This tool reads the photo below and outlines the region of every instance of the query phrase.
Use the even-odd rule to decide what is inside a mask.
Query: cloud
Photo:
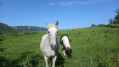
[[[94,3],[103,2],[107,0],[88,0],[86,1],[71,1],[67,2],[61,1],[53,3],[49,3],[48,5],[58,5],[65,6],[78,5],[86,5]]]
[[[61,1],[60,2],[52,3],[47,4],[50,5],[58,5],[67,6],[77,4],[79,2],[73,1],[67,2]]]
[[[58,2],[59,5],[67,6],[77,4],[79,2],[73,1],[71,2]]]

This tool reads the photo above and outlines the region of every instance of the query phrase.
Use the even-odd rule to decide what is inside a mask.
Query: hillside
[[[0,31],[3,33],[9,33],[13,30],[12,27],[11,27],[6,24],[0,22]]]
[[[19,33],[26,32],[24,31],[36,32],[43,31],[47,31],[47,28],[41,27],[42,28],[35,26],[13,26],[15,27],[11,26],[6,25],[8,24],[0,23],[0,32],[2,32],[4,34],[8,34],[9,33],[14,29]]]
[[[72,41],[71,43],[72,53],[72,58],[70,59],[63,55],[62,48],[63,48],[62,45],[61,46],[59,41],[59,53],[56,62],[56,67],[119,67],[119,32],[119,28],[115,28],[99,27],[92,27],[90,28],[83,28],[67,30],[60,30],[58,33],[58,42],[60,39],[61,35],[66,34],[68,34]],[[41,40],[42,36],[47,33],[45,30],[44,32],[40,32],[34,35],[30,35],[18,34],[21,36],[16,37],[9,35],[4,35],[5,39],[5,40],[2,41],[0,45],[1,50],[0,55],[0,63],[1,67],[45,67],[45,61],[42,52],[41,52],[39,47]],[[52,62],[49,61],[49,67],[51,67]]]
[[[28,31],[32,32],[43,31],[47,31],[47,28],[41,27],[42,28],[35,26],[14,26],[16,27],[12,27],[18,32],[23,32]]]

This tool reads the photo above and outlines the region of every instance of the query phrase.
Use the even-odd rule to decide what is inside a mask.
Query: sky
[[[78,28],[89,27],[93,24],[107,24],[109,23],[109,19],[112,18],[112,19],[116,16],[115,9],[116,11],[119,7],[119,0],[0,0],[0,22],[4,23],[10,26],[37,26],[46,27],[47,29],[46,22],[50,24],[51,23],[56,23],[54,22],[59,21],[59,24],[58,29],[65,29]]]

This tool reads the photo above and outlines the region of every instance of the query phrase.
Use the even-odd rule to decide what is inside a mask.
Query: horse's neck
[[[50,46],[48,47],[52,47],[50,45],[50,41],[47,33],[44,38],[44,41],[45,45]],[[56,38],[56,45],[58,45],[58,40]]]
[[[50,44],[49,40],[48,33],[46,37],[47,45],[50,45],[49,42]]]
[[[62,45],[66,48],[69,47],[70,49],[70,43],[69,42],[65,42],[64,40],[63,44],[65,45]]]
[[[49,41],[48,34],[46,34],[42,37],[43,43],[43,44],[48,45],[49,45]]]

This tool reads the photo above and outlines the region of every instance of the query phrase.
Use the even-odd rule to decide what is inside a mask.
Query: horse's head
[[[52,24],[50,24],[46,23],[48,27],[48,36],[50,45],[53,50],[56,48],[56,43],[58,31],[57,29],[59,22],[57,21],[56,23]]]
[[[68,49],[67,47],[65,53],[66,53],[68,58],[71,58],[72,57],[71,53],[72,55],[72,49],[68,47]]]
[[[63,34],[60,39],[61,46],[62,44],[63,46],[63,50],[65,50],[64,57],[66,52],[68,58],[71,58],[72,57],[71,53],[72,55],[72,50],[70,46],[70,42],[72,41],[67,34]]]

